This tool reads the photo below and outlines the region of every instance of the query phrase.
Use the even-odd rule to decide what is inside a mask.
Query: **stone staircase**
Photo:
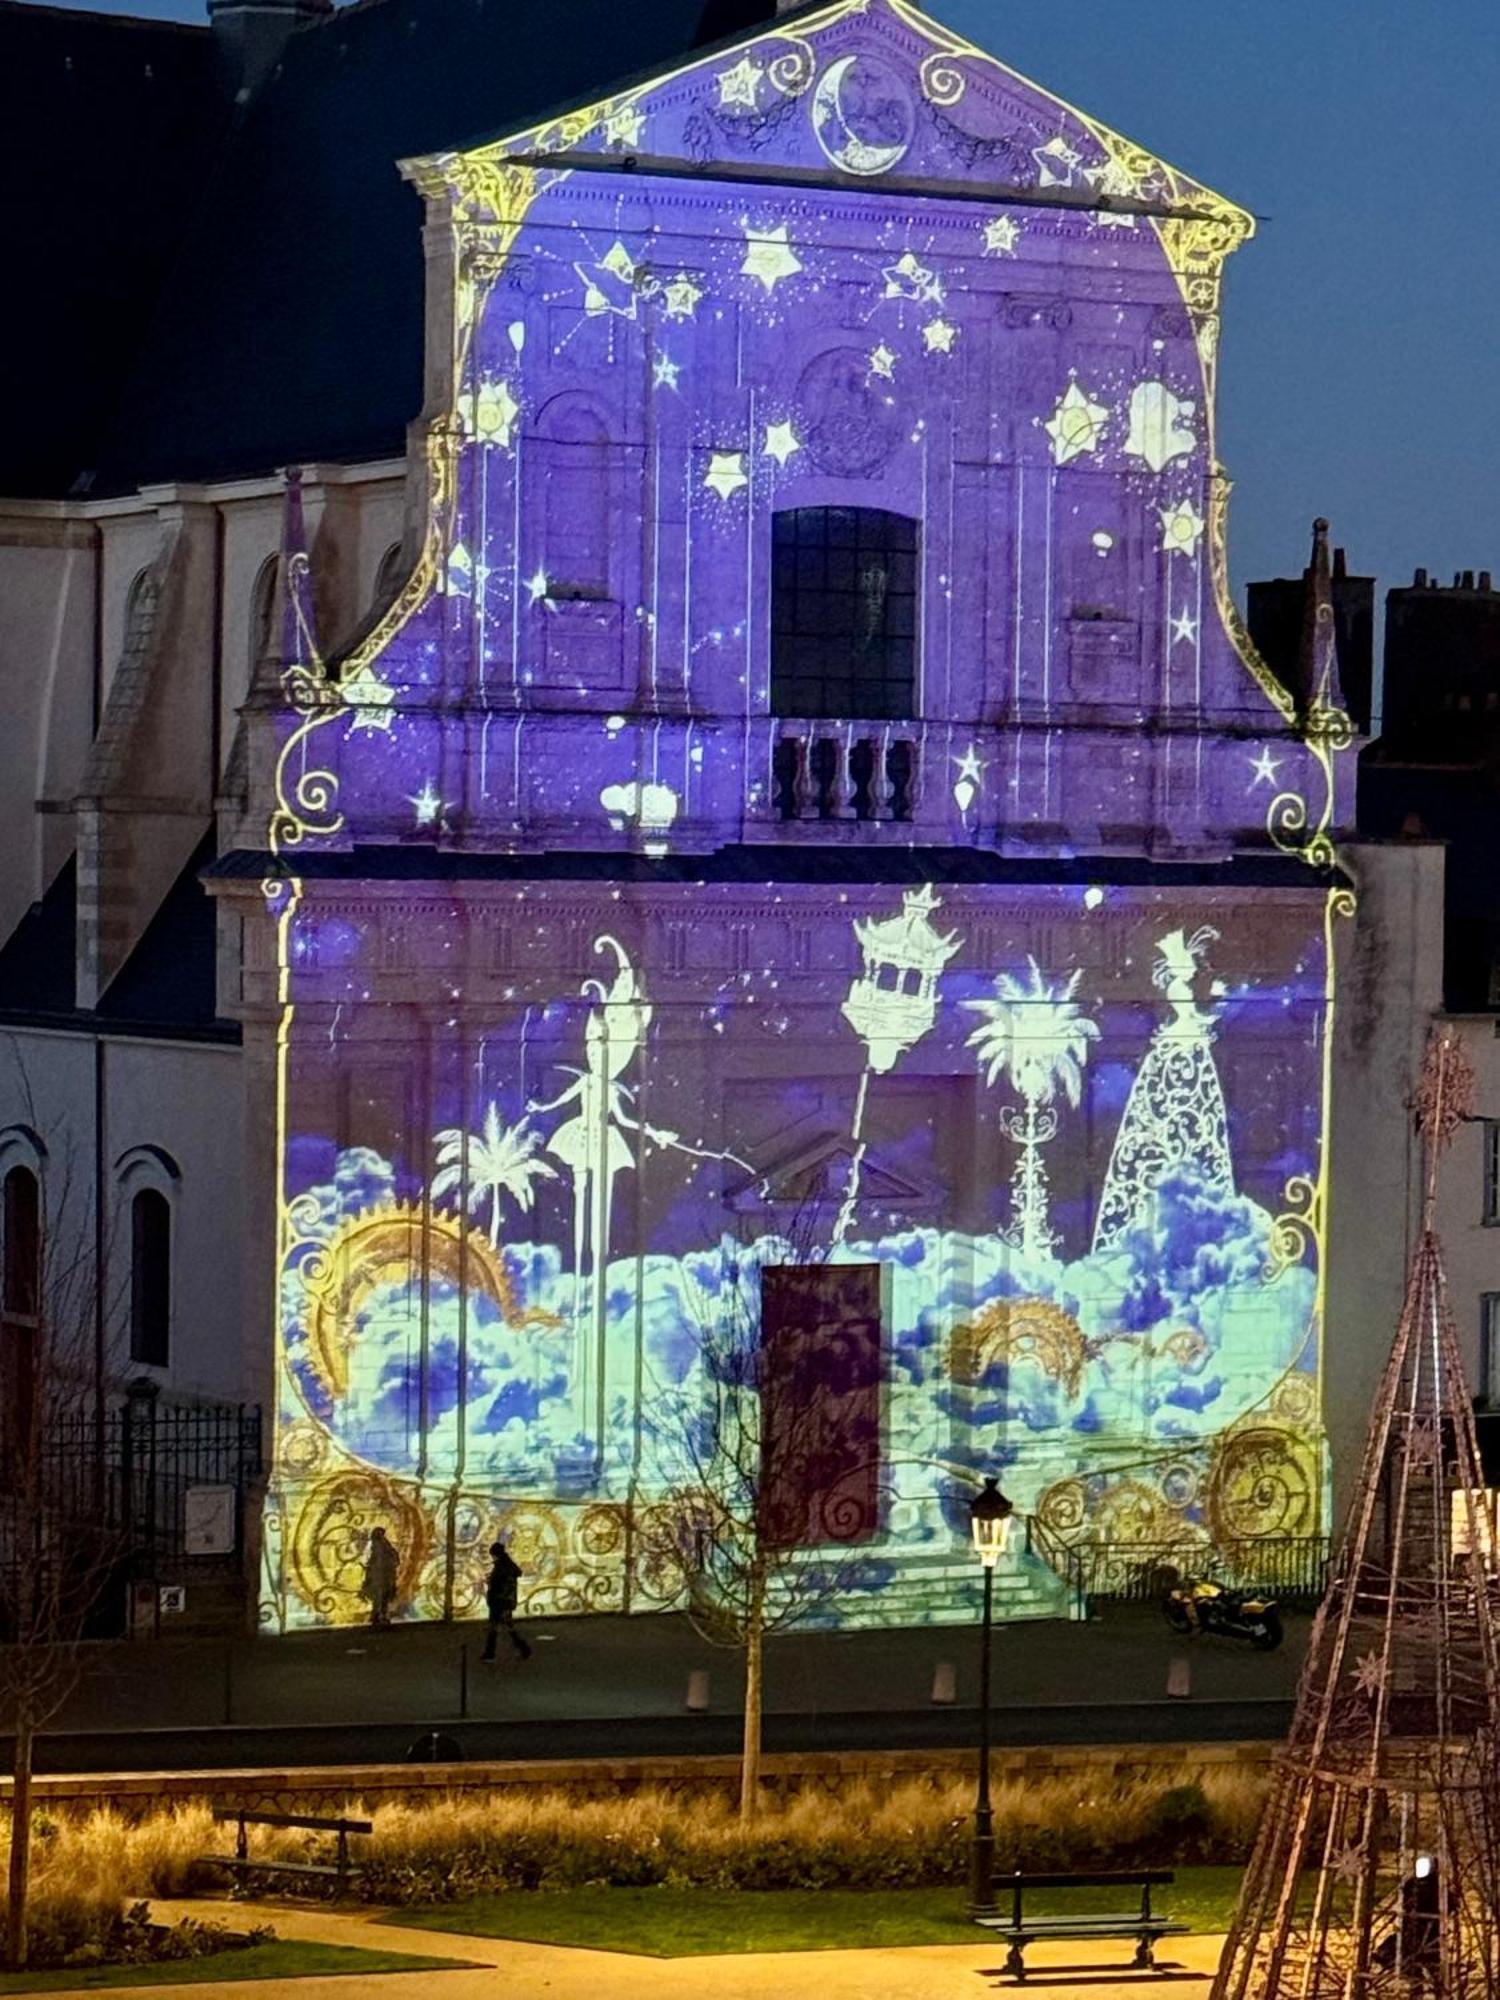
[[[878,1591],[862,1593],[845,1609],[849,1625],[867,1629],[977,1624],[982,1608],[982,1570],[974,1555],[952,1545],[930,1549],[871,1551],[872,1558],[890,1562],[894,1573]],[[993,1614],[996,1624],[1043,1619],[1064,1619],[1075,1615],[1069,1588],[1041,1558],[1022,1550],[1008,1552],[995,1571]]]

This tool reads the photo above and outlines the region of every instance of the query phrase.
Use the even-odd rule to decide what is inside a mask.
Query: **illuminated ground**
[[[426,1974],[421,1987],[434,2000],[492,2000],[498,1989],[524,2000],[601,2000],[808,2000],[941,2000],[1015,1988],[1015,1981],[999,1979],[1004,1948],[987,1939],[971,1943],[662,1958],[545,1944],[450,1936],[442,1942],[455,1958],[483,1968]],[[235,1904],[236,1916],[271,1923],[280,1935],[431,1954],[441,1946],[436,1935],[318,1908]],[[1161,1983],[1161,1976],[1125,1970],[1131,1946],[1113,1941],[1106,1944],[1060,1944],[1028,1948],[1026,1989],[1063,1990],[1063,1980],[1047,1976],[1066,1967],[1082,1969],[1092,1998]],[[1177,1983],[1194,1985],[1191,2000],[1203,1995],[1222,1946],[1220,1936],[1202,1935],[1167,1940],[1158,1963]],[[411,1995],[412,1985],[400,1974],[341,1981],[338,1994]],[[257,1989],[258,2000],[302,1993],[296,1982],[269,1982]],[[205,1904],[157,1905],[173,1914],[204,1913]]]
[[[736,1748],[737,1656],[708,1649],[679,1618],[600,1618],[535,1625],[532,1661],[481,1668],[479,1628],[406,1627],[387,1632],[343,1631],[238,1643],[180,1642],[102,1649],[44,1751],[44,1769],[64,1771],[373,1761],[402,1758],[420,1726],[442,1725],[472,1758],[723,1753]],[[1150,1607],[1115,1609],[1099,1623],[1014,1625],[995,1634],[995,1733],[999,1742],[1267,1739],[1284,1734],[1307,1622],[1294,1615],[1284,1649],[1270,1657],[1220,1639],[1192,1645],[1192,1698],[1168,1702],[1164,1689],[1175,1642]],[[973,1741],[977,1634],[967,1628],[785,1636],[768,1650],[767,1747],[792,1749],[957,1746]],[[684,1713],[688,1674],[696,1666],[710,1671],[712,1700],[707,1716]],[[934,1667],[942,1661],[958,1669],[958,1704],[944,1709],[931,1704]],[[469,1648],[469,1720],[459,1723],[461,1646]]]

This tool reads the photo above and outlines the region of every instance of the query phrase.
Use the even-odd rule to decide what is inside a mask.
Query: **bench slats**
[[[1136,1913],[1081,1914],[1075,1918],[1059,1917],[1023,1918],[1019,1926],[1010,1918],[982,1917],[975,1919],[979,1924],[1007,1936],[1027,1937],[1102,1931],[1120,1935],[1155,1934],[1186,1930],[1187,1926],[1154,1916],[1147,1919]]]
[[[328,1865],[222,1855],[206,1855],[201,1857],[203,1863],[234,1869],[273,1872],[287,1872],[341,1878],[347,1871]]]
[[[369,1833],[374,1829],[371,1821],[304,1815],[294,1815],[233,1809],[215,1810],[214,1819],[218,1822],[349,1833]]]

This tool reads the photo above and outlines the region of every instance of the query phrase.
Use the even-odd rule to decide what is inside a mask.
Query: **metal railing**
[[[1315,1604],[1325,1592],[1330,1555],[1330,1541],[1324,1536],[1276,1537],[1243,1541],[1222,1547],[1200,1541],[1065,1541],[1033,1516],[1027,1522],[1027,1549],[1049,1565],[1067,1585],[1076,1617],[1086,1616],[1092,1605],[1102,1602],[1154,1602],[1177,1576],[1205,1576],[1232,1588],[1262,1591],[1286,1603]]]

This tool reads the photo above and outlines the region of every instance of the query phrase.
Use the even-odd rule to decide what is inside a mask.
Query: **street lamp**
[[[983,1489],[969,1505],[973,1542],[984,1570],[980,1683],[980,1751],[970,1875],[970,1910],[976,1916],[994,1913],[993,1879],[994,1838],[990,1788],[990,1705],[993,1580],[996,1563],[1008,1546],[1015,1519],[1012,1503],[999,1489],[996,1477],[986,1477]]]

